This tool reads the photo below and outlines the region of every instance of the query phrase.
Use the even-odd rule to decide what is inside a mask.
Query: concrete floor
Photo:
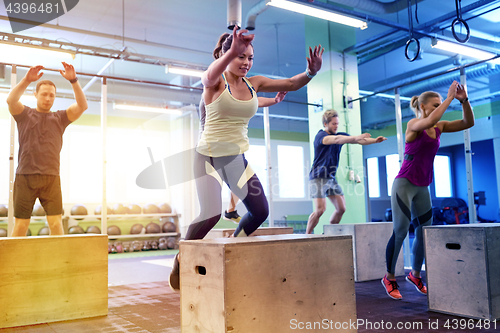
[[[108,316],[3,329],[2,332],[58,333],[68,332],[73,333],[127,332],[142,333],[180,333],[180,295],[170,290],[167,280],[174,254],[157,256],[153,252],[150,257],[120,258],[120,254],[115,254],[109,261],[109,287]],[[372,328],[367,325],[357,327],[359,332],[470,332],[485,333],[500,331],[500,323],[498,329],[447,329],[443,326],[447,320],[459,320],[464,318],[427,311],[427,297],[417,293],[413,286],[406,282],[403,277],[397,277],[404,300],[398,301],[390,299],[386,294],[379,280],[356,283],[357,318],[372,323]],[[389,322],[395,327],[398,322],[413,326],[413,328],[400,330],[376,328],[383,322],[386,328]],[[440,324],[437,329],[429,328],[429,322]],[[299,330],[310,332],[329,332],[332,330]],[[272,332],[240,332],[244,333],[274,333]]]

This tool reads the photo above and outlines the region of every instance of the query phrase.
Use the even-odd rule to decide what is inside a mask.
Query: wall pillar
[[[360,105],[358,100],[344,108],[343,95],[354,98],[359,96],[357,65],[356,55],[343,55],[342,51],[355,42],[355,28],[348,27],[334,23],[310,17],[305,17],[306,43],[308,53],[308,47],[320,44],[325,48],[322,69],[317,75],[307,86],[309,104],[322,102],[323,108],[319,111],[317,107],[310,106],[308,111],[311,153],[311,162],[314,156],[313,142],[318,131],[323,128],[322,119],[323,111],[334,108],[339,114],[339,132],[346,132],[353,136],[361,134]],[[362,146],[355,144],[348,144],[343,146],[336,178],[343,189],[346,202],[346,211],[340,223],[366,223],[366,204]],[[321,218],[315,230],[316,235],[323,233],[323,224],[328,224],[330,218],[334,211],[332,203],[327,203],[327,209]],[[349,173],[350,169],[361,178],[361,184],[349,180]]]

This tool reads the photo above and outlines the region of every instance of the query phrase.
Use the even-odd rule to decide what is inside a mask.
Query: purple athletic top
[[[405,143],[405,154],[402,166],[396,178],[406,178],[413,184],[417,186],[429,186],[433,178],[433,162],[440,145],[440,137],[441,133],[438,127],[435,127],[436,139],[430,138],[424,129],[414,141]]]

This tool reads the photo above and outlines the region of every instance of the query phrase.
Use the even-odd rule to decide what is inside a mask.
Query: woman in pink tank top
[[[416,230],[412,248],[413,255],[412,270],[406,278],[421,294],[427,294],[427,287],[423,284],[420,273],[424,258],[423,237],[422,227],[432,225],[432,205],[428,187],[432,180],[434,158],[439,148],[441,133],[462,131],[474,126],[474,115],[464,87],[454,81],[449,88],[447,98],[443,101],[438,93],[430,91],[424,93],[411,99],[411,106],[417,117],[408,122],[406,133],[405,157],[400,171],[393,184],[391,198],[391,204],[393,219],[393,234],[388,243],[386,251],[387,274],[381,281],[387,294],[392,298],[397,300],[402,299],[395,276],[395,268],[397,259],[411,222]],[[451,121],[440,120],[444,113],[455,98],[462,104],[463,112],[463,119]]]

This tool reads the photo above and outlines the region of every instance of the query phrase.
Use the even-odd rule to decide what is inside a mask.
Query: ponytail
[[[416,117],[419,118],[420,118],[421,111],[419,105],[418,101],[419,97],[420,96],[414,96],[411,98],[410,107],[415,114]]]
[[[231,46],[232,41],[232,37],[229,33],[225,33],[220,36],[217,44],[215,50],[214,48],[213,55],[214,59],[217,59],[221,57]],[[229,39],[230,39],[229,43],[229,47],[227,47],[228,38]]]
[[[426,104],[429,99],[432,98],[437,97],[441,99],[442,99],[441,95],[439,93],[432,91],[427,91],[418,96],[414,96],[411,98],[410,107],[413,111],[418,119],[422,116],[422,111],[419,105]]]

